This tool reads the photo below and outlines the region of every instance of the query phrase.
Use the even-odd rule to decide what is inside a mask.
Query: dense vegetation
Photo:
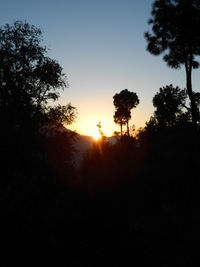
[[[171,84],[163,86],[153,98],[154,113],[143,129],[139,129],[134,135],[130,135],[128,122],[131,115],[131,109],[139,104],[139,99],[136,93],[124,90],[114,96],[115,113],[114,118],[121,128],[121,136],[116,137],[116,143],[109,143],[98,123],[101,139],[93,145],[92,149],[86,152],[79,168],[75,168],[72,163],[73,156],[76,152],[74,144],[78,135],[65,129],[63,125],[72,123],[76,117],[76,108],[69,104],[64,105],[49,105],[59,98],[59,90],[67,87],[67,81],[58,62],[49,58],[45,47],[41,45],[41,31],[35,27],[17,20],[13,25],[6,25],[0,29],[0,117],[1,121],[0,142],[1,164],[0,193],[2,260],[7,262],[2,266],[105,266],[199,266],[198,246],[195,241],[199,242],[200,236],[199,153],[200,149],[199,112],[199,94],[195,93],[191,100],[190,88],[182,89]],[[158,3],[174,3],[178,1],[155,1],[154,9],[159,9]],[[127,124],[127,132],[122,132],[122,124]],[[179,1],[184,2],[196,4],[200,1]],[[174,50],[170,45],[170,54]]]

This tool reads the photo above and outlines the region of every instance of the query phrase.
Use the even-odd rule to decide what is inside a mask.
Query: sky
[[[26,21],[40,28],[43,33],[43,44],[49,48],[48,55],[59,62],[67,76],[69,87],[62,92],[58,102],[64,104],[70,103],[76,107],[78,112],[76,122],[69,127],[81,134],[88,135],[93,135],[97,128],[97,123],[101,120],[102,130],[106,136],[110,136],[115,131],[119,131],[119,126],[113,123],[114,108],[113,101],[114,95],[124,89],[127,89],[134,92],[138,95],[140,102],[138,106],[132,110],[132,117],[130,124],[136,128],[143,127],[155,110],[152,103],[152,98],[159,90],[159,88],[169,84],[185,88],[185,74],[184,69],[178,70],[169,69],[162,60],[162,56],[157,57],[152,55],[146,51],[146,42],[144,36],[144,32],[150,29],[147,22],[150,16],[152,0],[16,0],[0,0],[0,27],[7,23],[11,24],[17,20]],[[194,90],[198,90],[198,70],[193,73],[193,86]]]

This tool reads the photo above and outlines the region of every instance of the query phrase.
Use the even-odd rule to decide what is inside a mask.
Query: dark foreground
[[[1,244],[3,245],[1,261],[5,263],[1,266],[127,266],[199,266],[200,217],[199,170],[199,134],[185,140],[185,135],[168,133],[152,140],[151,145],[140,147],[139,150],[130,149],[130,144],[112,148],[106,148],[108,159],[106,153],[102,159],[95,149],[91,155],[86,158],[80,171],[69,170],[66,176],[58,175],[38,163],[25,158],[19,160],[27,163],[22,172],[9,168],[4,176],[6,180],[12,175],[8,183],[2,181],[0,206],[1,210]],[[115,154],[110,152],[115,148]],[[3,171],[7,168],[4,163]]]

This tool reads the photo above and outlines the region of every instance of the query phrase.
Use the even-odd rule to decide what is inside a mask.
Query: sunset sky
[[[153,56],[146,51],[146,42],[144,38],[144,32],[149,29],[147,22],[150,16],[151,6],[153,1],[149,0],[0,0],[0,25],[7,23],[11,24],[16,20],[24,20],[40,28],[43,33],[44,43],[49,49],[49,56],[57,60],[63,68],[68,78],[69,86],[61,95],[59,102],[64,105],[69,102],[78,109],[78,116],[76,122],[70,127],[83,135],[92,135],[97,128],[97,123],[101,120],[103,132],[108,136],[112,134],[114,130],[120,130],[118,126],[114,124],[113,119],[114,110],[113,101],[113,95],[126,88],[131,91],[136,92],[140,100],[140,104],[132,111],[132,117],[130,125],[135,125],[136,129],[144,125],[153,112],[152,98],[159,89],[161,87],[171,83],[175,86],[185,88],[185,75],[184,70],[173,70],[167,67],[163,61],[161,56],[157,57]],[[194,90],[198,90],[199,78],[199,71],[195,71],[193,78]]]

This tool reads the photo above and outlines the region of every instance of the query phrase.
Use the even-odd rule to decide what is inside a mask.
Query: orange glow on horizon
[[[103,113],[105,112],[99,111],[100,112],[95,111],[91,112],[90,110],[90,114],[84,113],[85,112],[80,113],[80,114],[75,122],[71,125],[66,125],[66,128],[68,128],[71,130],[75,131],[79,134],[92,137],[96,140],[100,139],[99,138],[99,134],[98,130],[97,125],[100,121],[102,127],[101,129],[104,135],[104,136],[108,137],[113,136],[114,132],[116,131],[120,132],[120,128],[119,125],[115,124],[113,120],[113,112]],[[134,124],[137,131],[138,126],[143,128],[144,124],[144,118],[141,114],[145,113],[139,112],[137,115],[135,111],[132,117],[134,118],[129,122],[130,129],[133,124]],[[126,127],[124,126],[123,131]]]
[[[75,130],[76,132],[81,134],[84,135],[91,136],[96,140],[97,140],[101,137],[97,127],[97,125],[101,120],[102,130],[103,134],[108,137],[113,135],[113,133],[115,130],[114,125],[115,127],[114,123],[105,116],[100,116],[90,115],[83,118],[81,119],[83,120],[77,120],[77,122],[73,123],[73,125],[69,127],[71,130]]]

